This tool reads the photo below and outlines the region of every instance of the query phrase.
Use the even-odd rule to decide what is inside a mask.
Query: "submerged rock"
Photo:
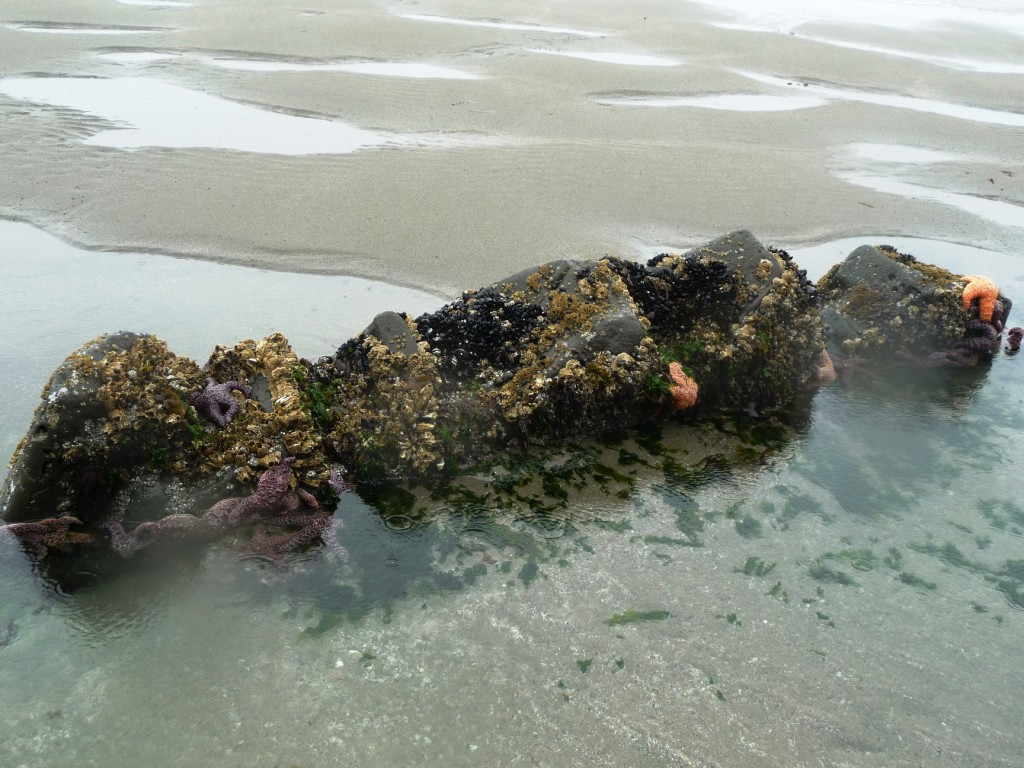
[[[81,535],[105,542],[122,518],[141,523],[174,514],[176,521],[201,518],[220,497],[233,496],[285,459],[296,483],[325,502],[337,497],[332,487],[342,487],[338,465],[353,479],[426,479],[448,475],[511,451],[557,445],[568,438],[617,431],[657,418],[693,420],[728,412],[758,414],[787,405],[807,393],[829,367],[824,344],[845,355],[926,355],[954,350],[957,364],[989,349],[995,329],[964,309],[964,282],[956,276],[885,248],[861,247],[814,286],[785,252],[766,249],[748,232],[739,230],[681,255],[662,254],[644,264],[613,257],[584,261],[555,261],[470,292],[436,312],[414,318],[395,312],[383,312],[361,333],[315,363],[299,359],[281,334],[216,349],[203,369],[151,336],[120,332],[97,339],[71,355],[54,374],[0,493],[0,514],[10,522],[50,519],[82,527]],[[192,404],[205,404],[216,393],[216,410],[201,416]],[[1001,298],[998,322],[1004,321],[1011,303]]]
[[[935,364],[974,365],[980,356],[999,350],[998,338],[1012,306],[1010,299],[999,295],[997,317],[980,320],[978,308],[964,307],[965,279],[940,267],[924,263],[889,246],[864,245],[854,250],[844,261],[830,269],[819,281],[822,320],[829,328],[829,351],[835,355],[870,359],[899,359]]]

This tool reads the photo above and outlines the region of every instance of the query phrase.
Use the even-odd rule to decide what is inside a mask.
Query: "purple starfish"
[[[315,497],[303,489],[290,487],[294,457],[289,457],[261,475],[255,492],[250,496],[224,499],[216,503],[201,517],[185,514],[173,514],[156,521],[143,523],[129,533],[118,523],[107,523],[112,548],[126,558],[154,541],[167,538],[213,538],[234,528],[256,524],[257,532],[251,543],[254,553],[279,562],[281,554],[322,538],[342,560],[347,560],[347,552],[337,541],[331,516],[321,510]],[[267,537],[263,532],[264,525],[300,528],[297,532]]]
[[[251,397],[251,389],[243,383],[235,380],[219,383],[214,378],[210,377],[201,391],[190,394],[187,399],[196,409],[200,413],[219,427],[223,428],[229,424],[237,412],[241,409],[241,405],[232,394],[233,390],[240,392],[247,398]]]
[[[1024,328],[1019,326],[1015,326],[1008,331],[1007,338],[1008,343],[1007,344],[1006,350],[1010,352],[1016,352],[1020,349],[1022,341],[1024,338]]]
[[[49,548],[66,549],[75,544],[94,542],[94,537],[88,534],[69,531],[71,525],[81,525],[81,520],[72,516],[62,516],[58,518],[48,518],[33,522],[25,522],[11,523],[0,527],[0,535],[8,534],[13,536],[26,548],[42,556]]]

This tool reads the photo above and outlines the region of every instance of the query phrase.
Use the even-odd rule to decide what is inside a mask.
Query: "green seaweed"
[[[865,571],[870,571],[874,569],[877,559],[871,549],[846,549],[836,553],[830,553],[825,556],[847,561],[854,570]]]
[[[750,539],[753,538],[759,538],[763,536],[763,524],[758,520],[749,515],[745,515],[741,518],[736,520],[734,524],[736,532],[744,538]]]
[[[535,560],[529,559],[522,567],[518,575],[521,582],[528,588],[538,577],[540,573],[539,566]]]
[[[635,611],[630,609],[622,613],[613,615],[610,619],[603,621],[607,626],[615,626],[652,621],[657,621],[666,620],[673,615],[668,611],[661,610],[647,611]]]
[[[810,576],[816,580],[821,582],[838,584],[844,586],[857,586],[859,583],[843,571],[836,570],[829,567],[818,561],[809,567],[808,571]]]
[[[763,577],[768,575],[776,567],[776,563],[766,563],[756,556],[749,556],[743,567],[735,569],[738,572],[748,576],[754,576]]]
[[[897,578],[899,581],[906,585],[921,589],[936,591],[938,585],[934,582],[930,582],[907,571],[902,571]]]
[[[681,508],[675,509],[676,527],[696,546],[700,546],[698,534],[703,532],[705,525],[703,517],[699,514],[699,504],[694,500],[690,499],[686,499]]]
[[[1021,584],[1015,581],[1001,580],[996,584],[996,589],[1002,593],[1009,604],[1015,608],[1024,610],[1024,590],[1021,589]]]
[[[895,547],[889,548],[886,557],[882,560],[891,570],[901,570],[903,566],[903,554]]]
[[[1003,567],[998,571],[999,575],[1024,583],[1024,559],[1019,560],[1005,560]]]
[[[788,603],[789,600],[787,591],[783,587],[781,581],[777,581],[768,592],[764,593],[768,596],[775,597],[781,599],[784,603]]]
[[[910,543],[908,546],[918,552],[934,556],[938,558],[948,565],[959,568],[978,574],[988,573],[988,569],[966,557],[953,543],[947,542],[943,545]]]

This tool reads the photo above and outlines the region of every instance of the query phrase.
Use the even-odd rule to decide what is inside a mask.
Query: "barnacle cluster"
[[[812,378],[824,341],[824,330],[816,311],[816,292],[803,270],[799,270],[786,252],[755,248],[741,235],[732,235],[683,255],[661,255],[648,262],[648,279],[635,269],[629,271],[633,295],[651,322],[651,334],[662,351],[666,363],[678,362],[700,385],[699,411],[742,408],[757,411],[777,407],[788,400]]]
[[[198,435],[196,445],[204,462],[200,469],[207,471],[226,466],[235,468],[235,477],[242,482],[252,479],[260,471],[278,463],[284,455],[296,457],[293,470],[303,483],[314,488],[327,482],[329,472],[322,439],[303,396],[304,377],[296,377],[296,367],[301,368],[299,360],[282,334],[276,333],[258,341],[244,340],[229,348],[221,346],[215,347],[206,371],[220,380],[244,379],[256,389],[265,392],[265,403],[256,397],[246,399],[240,413],[223,429]]]
[[[444,455],[436,433],[439,407],[436,393],[444,385],[438,370],[438,358],[429,351],[427,342],[418,341],[415,352],[407,354],[394,343],[390,346],[374,336],[364,334],[338,350],[337,364],[349,366],[349,372],[336,380],[336,404],[331,408],[332,427],[328,438],[335,455],[361,475],[394,472],[401,466],[416,475],[443,468]]]
[[[153,336],[137,336],[130,345],[108,345],[100,355],[97,349],[104,339],[96,339],[69,358],[66,364],[72,377],[83,377],[97,383],[96,398],[105,408],[96,421],[105,436],[101,450],[89,446],[90,464],[102,461],[115,466],[130,458],[161,468],[181,471],[185,469],[183,450],[190,442],[185,394],[203,381],[203,372],[193,361],[170,352],[165,342]],[[83,455],[82,446],[75,441],[65,447],[66,456],[72,459]],[[85,430],[85,438],[94,430]]]
[[[887,245],[859,247],[842,263],[832,267],[818,282],[822,303],[828,306],[825,321],[835,330],[834,347],[845,356],[870,357],[915,354],[954,347],[964,334],[967,317],[960,306],[964,287],[956,275],[940,267],[924,263]]]

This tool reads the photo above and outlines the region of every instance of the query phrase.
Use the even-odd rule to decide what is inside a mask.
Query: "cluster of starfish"
[[[233,392],[240,392],[247,398],[251,398],[251,389],[243,383],[236,380],[219,383],[211,377],[207,379],[206,383],[203,389],[188,396],[189,403],[195,407],[196,411],[221,428],[226,427],[231,421],[241,408],[240,402],[234,397]]]
[[[343,560],[347,560],[349,554],[337,540],[332,516],[321,510],[315,496],[300,488],[291,489],[293,456],[261,474],[254,493],[247,497],[236,497],[221,500],[200,517],[187,514],[171,514],[157,521],[142,523],[129,532],[119,523],[106,523],[112,548],[126,558],[157,540],[178,538],[193,539],[211,539],[236,528],[254,525],[257,531],[249,543],[251,554],[279,562],[282,554],[321,539]],[[266,534],[265,526],[299,528],[294,532],[271,535]]]
[[[72,525],[81,525],[81,520],[72,516],[63,516],[55,518],[48,518],[32,522],[19,522],[0,526],[0,536],[13,536],[26,549],[40,556],[45,555],[49,548],[67,550],[77,544],[93,544],[96,538],[89,534],[69,530]]]
[[[966,323],[967,335],[947,357],[951,362],[958,363],[961,359],[968,360],[977,353],[991,354],[1000,350],[1001,336],[1010,312],[1010,302],[1000,298],[1000,290],[994,281],[982,275],[966,275],[959,279],[967,283],[963,292],[963,309],[970,313],[971,317]],[[1007,350],[1014,353],[1019,349],[1024,330],[1018,326],[1007,331],[1008,343]]]

